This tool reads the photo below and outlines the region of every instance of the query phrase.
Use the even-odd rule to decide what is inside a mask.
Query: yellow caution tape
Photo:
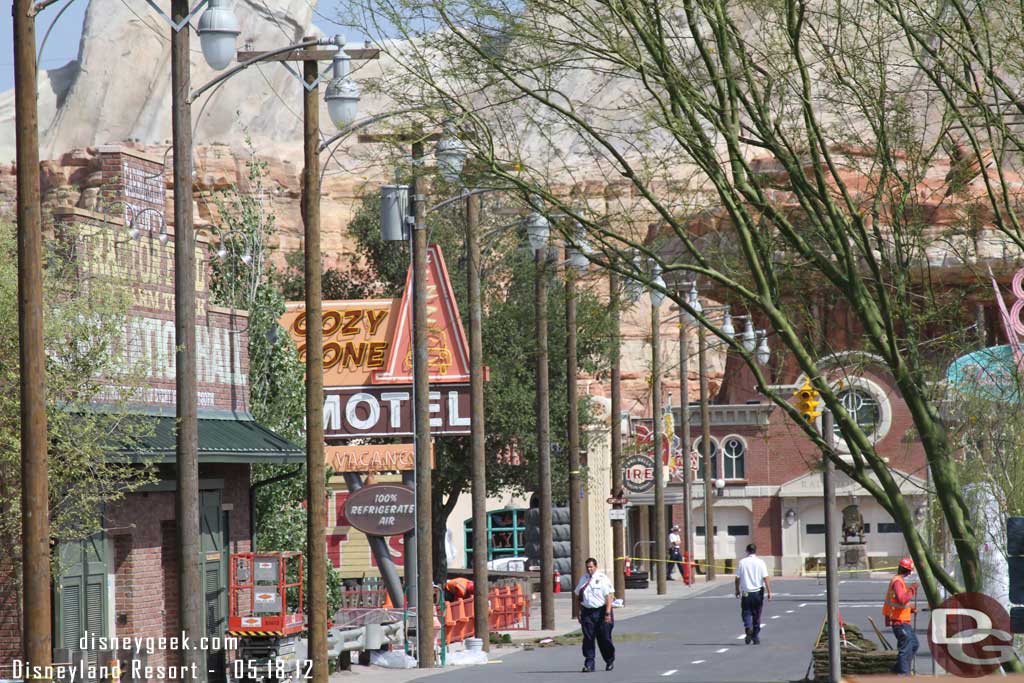
[[[693,566],[701,567],[706,566],[705,563],[698,561],[690,561],[637,557],[627,557],[623,556],[614,558],[614,561],[621,561],[628,560],[638,562],[659,562],[675,564],[687,564]],[[899,566],[891,566],[889,567],[877,567],[866,569],[836,570],[840,573],[851,573],[876,572],[895,571]],[[800,573],[803,575],[824,574],[825,570],[823,569],[814,572],[805,569]],[[724,561],[713,563],[716,569],[724,568],[726,565]]]

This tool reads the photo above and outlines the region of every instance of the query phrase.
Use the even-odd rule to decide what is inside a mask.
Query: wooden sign
[[[326,462],[336,473],[353,472],[365,473],[376,472],[410,471],[414,470],[415,453],[414,444],[389,444],[326,446]],[[433,449],[431,449],[431,465],[433,468]]]
[[[368,535],[375,536],[390,536],[403,534],[415,528],[415,502],[414,493],[410,487],[397,484],[374,484],[362,488],[348,495],[345,505],[345,515],[350,525]]]

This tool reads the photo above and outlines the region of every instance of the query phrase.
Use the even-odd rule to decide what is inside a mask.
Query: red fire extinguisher
[[[625,559],[624,575],[627,577],[631,576],[631,560],[628,556]]]
[[[554,582],[553,591],[555,593],[560,593],[561,591],[560,572],[556,569],[555,569],[553,577]]]

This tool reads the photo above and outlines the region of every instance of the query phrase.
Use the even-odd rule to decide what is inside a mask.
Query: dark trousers
[[[761,617],[764,601],[764,588],[760,590],[743,594],[741,598],[741,614],[745,630],[749,632],[752,636],[757,637],[760,631]]]
[[[907,674],[911,673],[913,660],[919,647],[918,637],[910,623],[893,624],[892,629],[897,642],[898,659],[893,672],[899,674]]]
[[[595,639],[606,664],[614,661],[615,655],[615,650],[612,640],[612,632],[614,623],[605,623],[606,607],[596,608],[581,607],[580,618],[583,636],[582,649],[586,667],[593,668],[595,663]]]
[[[667,578],[671,579],[672,577],[674,568],[678,566],[681,578],[684,576],[684,566],[682,563],[682,555],[679,548],[670,548],[669,553],[669,559],[672,561],[668,563]]]

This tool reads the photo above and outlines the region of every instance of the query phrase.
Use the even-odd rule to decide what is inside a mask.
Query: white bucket
[[[465,649],[468,651],[481,651],[483,642],[481,638],[466,638],[465,641]]]

